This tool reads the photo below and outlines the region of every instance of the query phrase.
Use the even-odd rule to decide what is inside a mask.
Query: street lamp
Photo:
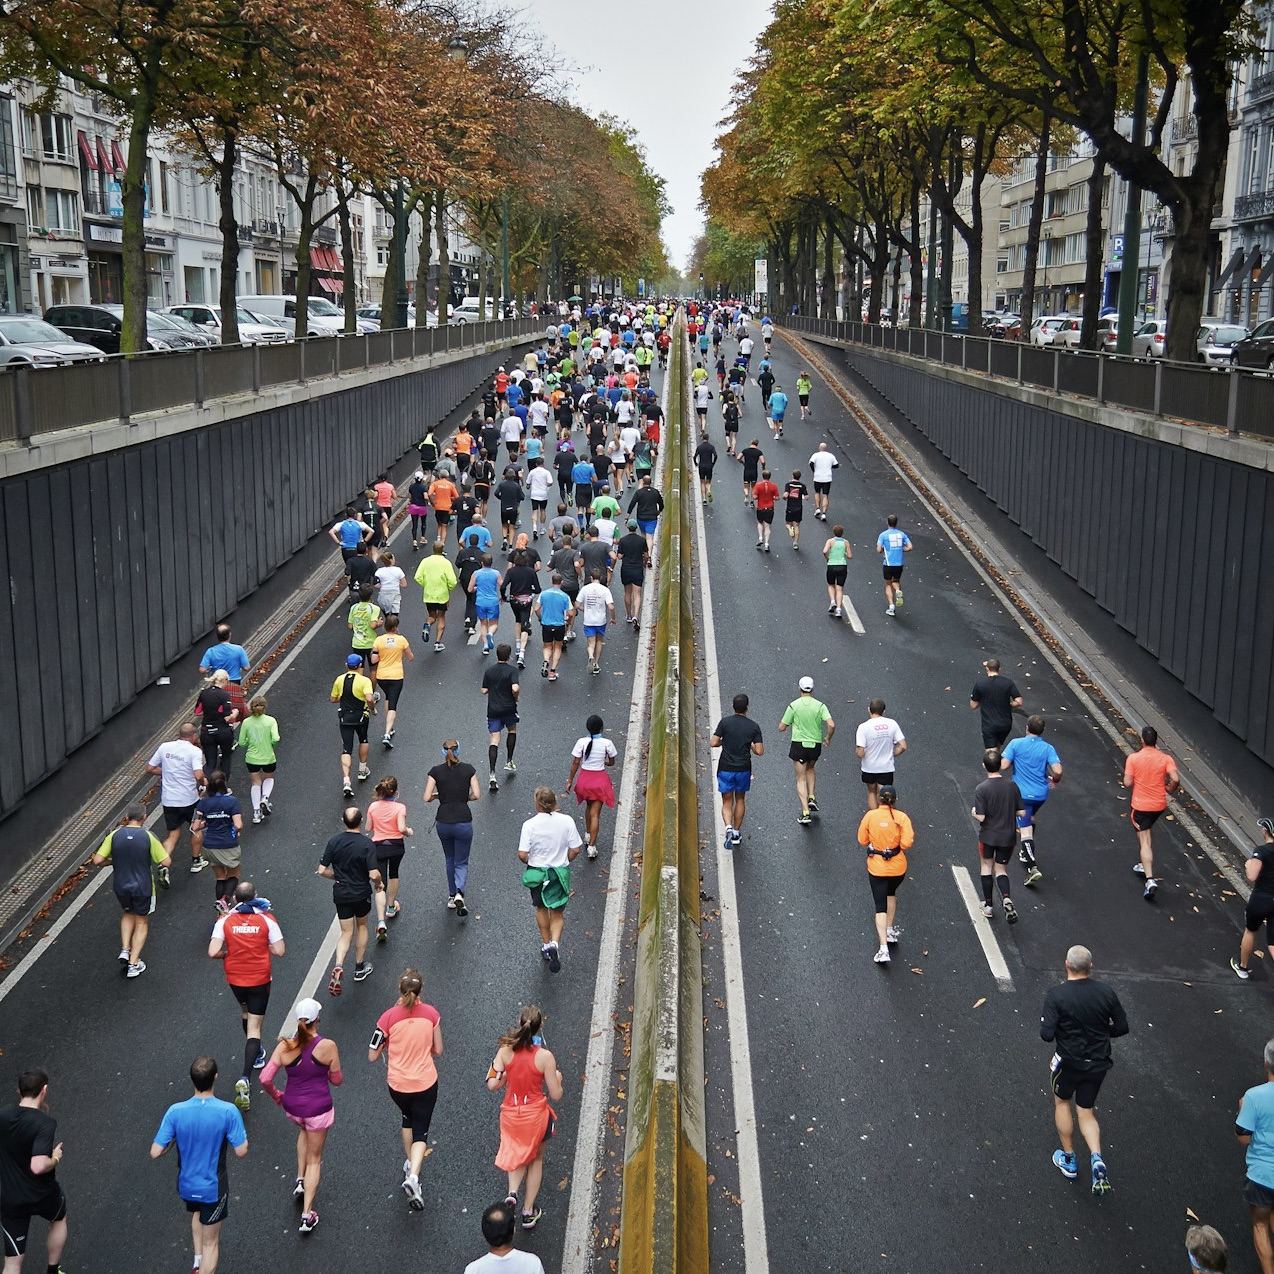
[[[286,207],[282,205],[276,205],[276,216],[279,236],[280,260],[279,292],[281,296],[284,291],[283,280],[285,261],[284,234],[284,220],[286,212]]]

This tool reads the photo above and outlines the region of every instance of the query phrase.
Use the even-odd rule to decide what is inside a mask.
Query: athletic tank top
[[[847,541],[841,537],[833,537],[830,542],[827,559],[827,566],[847,566]]]
[[[315,1060],[313,1056],[314,1049],[322,1037],[316,1036],[302,1047],[298,1057],[286,1066],[287,1082],[284,1093],[283,1106],[285,1113],[303,1118],[321,1115],[332,1109],[333,1105],[329,1084],[329,1070],[327,1066]]]
[[[536,1067],[534,1059],[539,1050],[537,1046],[515,1050],[506,1069],[506,1084],[503,1105],[528,1105],[544,1099],[543,1075]]]

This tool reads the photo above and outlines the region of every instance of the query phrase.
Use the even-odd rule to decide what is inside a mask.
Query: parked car
[[[385,330],[385,325],[382,306],[378,303],[370,303],[358,307],[355,312],[361,323],[375,324],[374,330]],[[407,314],[407,327],[415,327],[417,311],[414,304],[409,303]],[[437,327],[437,316],[435,312],[428,311],[426,317],[426,327]]]
[[[101,351],[95,346],[73,340],[56,327],[45,321],[30,315],[0,315],[0,366],[10,367],[25,366],[39,368],[101,359]]]
[[[1052,344],[1066,322],[1068,316],[1060,316],[1046,317],[1042,316],[1034,320],[1029,331],[1028,339],[1032,345],[1044,347]]]
[[[294,330],[297,301],[296,296],[274,295],[247,295],[238,298],[239,305],[251,312],[273,321],[279,321],[289,331]],[[308,297],[306,311],[306,334],[311,336],[340,334],[344,329],[344,316],[342,311],[323,298]]]
[[[1167,324],[1166,320],[1150,320],[1138,327],[1133,336],[1131,353],[1134,358],[1160,358],[1164,357]]]
[[[464,323],[484,321],[479,314],[478,300],[477,296],[469,296],[464,299],[459,306],[450,307],[450,317],[452,322],[459,323]],[[485,321],[493,321],[496,313],[494,301],[488,300],[485,306]]]
[[[44,312],[44,319],[74,340],[88,344],[107,354],[119,353],[123,306],[115,304],[92,305],[54,305]],[[150,350],[166,350],[185,347],[187,343],[175,329],[152,331],[148,322],[146,343]]]
[[[175,347],[184,348],[208,347],[217,344],[217,338],[209,333],[184,319],[161,311],[148,309],[147,314],[147,325],[148,333],[152,331]]]
[[[289,339],[291,333],[280,324],[269,321],[240,306],[235,309],[240,341],[244,343],[280,343]],[[222,310],[219,305],[197,304],[188,303],[169,307],[163,312],[191,323],[220,341],[222,336]]]
[[[1053,344],[1061,346],[1070,350],[1079,350],[1080,342],[1082,327],[1082,319],[1072,317],[1067,319],[1054,337]]]
[[[1232,352],[1233,362],[1235,366],[1264,368],[1274,372],[1274,319],[1267,319],[1256,326],[1245,338],[1234,345]]]
[[[1244,326],[1210,318],[1203,319],[1196,335],[1196,348],[1200,361],[1208,366],[1227,367],[1232,365],[1234,347],[1246,338],[1250,332]]]
[[[1011,312],[1004,312],[995,315],[987,322],[986,327],[989,336],[995,339],[1008,339],[1007,334],[1009,327],[1020,326],[1020,316]]]
[[[1118,315],[1106,315],[1098,318],[1096,340],[1096,347],[1099,352],[1112,354],[1116,352],[1118,337]]]

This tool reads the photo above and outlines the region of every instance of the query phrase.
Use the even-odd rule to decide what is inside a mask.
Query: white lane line
[[[1012,991],[1014,987],[1008,966],[987,918],[982,914],[981,905],[968,870],[963,865],[952,864],[951,869],[958,890],[967,910],[990,970],[1002,991]]]
[[[624,931],[632,849],[631,843],[640,769],[636,758],[641,756],[647,722],[646,703],[653,657],[653,613],[657,589],[651,572],[642,594],[641,622],[625,748],[626,759],[619,792],[607,897],[597,960],[594,998],[590,1024],[563,1252],[560,1274],[588,1274],[594,1266],[592,1231],[597,1189],[596,1175],[602,1168],[605,1126],[604,1115],[610,1092],[614,1039],[613,1017],[619,989],[619,952]],[[656,481],[662,484],[666,447],[657,456]],[[662,405],[667,413],[669,382],[665,376]]]
[[[326,971],[328,955],[334,951],[340,928],[338,919],[334,916],[311,964],[303,978],[299,989],[293,998],[287,1001],[280,1027],[273,1038],[293,1035],[296,1025],[292,1010],[300,1000],[309,997],[316,997],[320,983]]]
[[[850,598],[848,593],[843,591],[842,596],[842,608],[846,619],[854,632],[858,635],[865,635],[865,628],[859,615]]]
[[[718,890],[730,1050],[731,1078],[735,1116],[741,1223],[744,1243],[744,1274],[768,1274],[770,1267],[768,1257],[745,994],[738,909],[732,852],[723,848],[725,826],[718,802],[713,798],[717,849]],[[703,507],[700,501],[693,501],[700,584],[708,708],[713,726],[722,716],[720,681]]]

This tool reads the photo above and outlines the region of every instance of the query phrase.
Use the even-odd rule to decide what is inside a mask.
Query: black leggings
[[[905,878],[904,876],[886,876],[868,875],[876,913],[883,914],[887,911],[887,902],[889,898],[894,896],[899,886]]]
[[[413,540],[428,537],[427,514],[419,514],[411,513],[411,528]]]
[[[402,1092],[390,1088],[390,1095],[402,1114],[402,1128],[411,1130],[413,1142],[426,1142],[437,1098],[437,1083],[427,1089],[417,1092]]]
[[[208,777],[216,769],[229,776],[234,749],[234,732],[232,727],[226,726],[211,731],[206,729],[201,731],[200,742],[205,762],[205,773]]]

